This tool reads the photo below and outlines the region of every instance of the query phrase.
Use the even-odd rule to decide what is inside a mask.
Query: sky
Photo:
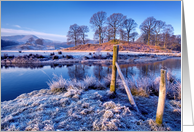
[[[85,25],[89,27],[90,31],[88,34],[88,39],[93,39],[94,30],[89,22],[93,14],[99,11],[103,11],[107,13],[107,18],[114,13],[121,13],[127,17],[135,20],[138,25],[136,31],[141,34],[139,27],[143,21],[147,18],[152,16],[158,20],[166,21],[166,24],[171,24],[174,28],[174,35],[181,35],[181,1],[1,1],[1,36],[22,35],[34,35],[41,38],[64,42],[67,38],[66,36],[69,29],[70,25],[76,24],[80,25]]]

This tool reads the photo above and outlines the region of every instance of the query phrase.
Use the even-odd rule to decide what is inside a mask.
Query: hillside
[[[145,52],[160,53],[164,53],[162,52],[169,53],[174,52],[178,52],[180,51],[176,51],[169,49],[171,48],[164,49],[163,47],[150,45],[149,46],[145,44],[141,43],[130,43],[122,41],[118,41],[114,42],[113,40],[110,41],[105,43],[99,44],[91,44],[79,45],[77,46],[64,49],[62,50],[67,51],[113,51],[113,46],[114,44],[118,44],[119,46],[119,50],[122,51],[126,51],[141,52]]]
[[[32,44],[27,43],[29,44],[26,43],[31,36],[34,40],[39,39],[37,36],[33,35],[17,35],[13,36],[1,36],[1,47],[4,51],[5,49],[7,50],[35,50],[52,49],[58,49],[72,47],[75,45],[67,45],[67,43],[66,42],[62,42],[54,41],[47,39],[43,39],[43,45],[38,45],[34,44],[35,42],[30,43]]]
[[[38,40],[38,37],[34,35],[15,35],[13,36],[1,36],[2,41],[3,40],[10,41],[14,41],[19,43],[21,43],[19,44],[26,43],[26,40],[27,42],[30,37],[31,37],[36,40],[37,38]]]
[[[12,46],[19,45],[19,43],[13,41],[9,41],[3,40],[1,38],[1,48],[8,47],[8,46]]]

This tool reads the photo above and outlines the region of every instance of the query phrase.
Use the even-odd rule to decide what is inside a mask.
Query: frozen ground
[[[80,63],[99,64],[104,64],[111,65],[112,63],[112,52],[99,52],[101,51],[93,52],[61,52],[61,54],[59,54],[57,50],[52,52],[48,50],[49,51],[22,51],[22,53],[17,52],[3,51],[1,53],[1,64],[28,64],[53,64],[51,63],[58,64]],[[118,62],[119,64],[138,63],[143,63],[159,61],[174,57],[180,57],[182,53],[152,53],[130,52],[126,52],[120,51],[118,57]]]
[[[1,55],[4,55],[2,54],[7,53],[9,55],[20,55],[34,53],[46,53],[51,54],[49,53],[55,52],[55,53],[61,50],[1,50]],[[127,54],[132,55],[130,54],[134,55],[133,54],[137,55],[141,54],[139,55],[144,54],[149,54],[164,55],[178,55],[181,53],[153,53],[141,52],[125,51],[119,51],[119,54],[125,54],[129,55]],[[112,53],[113,52],[103,51],[61,51],[65,54],[71,54],[69,55],[73,54],[71,55],[75,54],[88,55],[88,53],[100,52],[103,55],[108,53]],[[22,53],[19,53],[19,51],[22,51]]]
[[[127,81],[131,90],[137,105],[140,111],[138,114],[130,104],[124,89],[119,78],[117,84],[116,95],[109,92],[110,79],[110,75],[108,76],[101,82],[92,77],[86,77],[83,81],[71,80],[66,80],[61,77],[56,77],[48,83],[50,89],[44,89],[23,94],[13,100],[1,102],[1,130],[12,131],[12,130],[19,131],[23,130],[28,131],[50,131],[48,130],[57,131],[92,131],[90,130],[99,131],[97,130],[111,131],[181,131],[181,101],[178,95],[180,88],[180,86],[176,84],[168,84],[172,82],[170,74],[168,76],[167,100],[166,101],[163,123],[160,127],[155,122],[158,99],[157,93],[159,82],[159,77],[153,80],[152,78],[137,79],[136,81],[128,79]],[[174,95],[174,99],[168,97],[170,94]]]

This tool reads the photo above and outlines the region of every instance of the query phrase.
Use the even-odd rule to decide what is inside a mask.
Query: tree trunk
[[[75,47],[77,45],[77,41],[75,37]]]
[[[157,46],[157,33],[156,35],[155,42],[155,46]]]
[[[127,32],[128,42],[129,42],[130,35],[130,31]]]
[[[164,47],[165,48],[166,47],[167,35],[165,35]]]
[[[84,33],[83,36],[83,44],[85,44],[85,42],[84,37],[85,39]]]
[[[99,33],[99,44],[101,44],[101,33]]]
[[[116,37],[116,29],[114,27],[114,42],[116,39],[115,40]]]
[[[150,32],[148,32],[148,45],[150,45]]]

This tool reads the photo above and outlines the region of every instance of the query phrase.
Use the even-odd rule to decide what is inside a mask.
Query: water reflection
[[[57,75],[61,75],[66,79],[72,79],[77,78],[75,79],[81,80],[85,78],[87,76],[93,76],[97,78],[99,80],[103,79],[107,75],[112,73],[112,66],[110,65],[97,65],[75,64],[63,64],[41,65],[37,64],[31,65],[20,65],[17,64],[13,65],[1,65],[1,93],[2,101],[7,100],[13,99],[19,95],[23,93],[27,93],[36,90],[44,88],[48,88],[48,86],[46,82],[53,77],[53,73]],[[169,69],[167,70],[171,70],[172,74],[176,75],[176,79],[181,80],[181,60],[179,59],[169,59],[163,61],[151,63],[141,64],[125,64],[119,65],[123,74],[125,78],[130,78],[132,77],[136,79],[139,77],[148,77],[150,76],[155,77],[160,76],[160,70],[163,65]]]
[[[68,72],[70,79],[74,79],[75,78],[79,80],[81,80],[86,77],[86,76],[88,72],[89,66],[85,65],[71,65],[73,66],[69,66],[67,67],[68,71]]]
[[[167,67],[167,69],[172,70],[173,70],[175,74],[179,71],[178,75],[179,74],[180,76],[181,68],[181,60],[179,59],[170,59],[166,60],[152,63],[138,64],[121,64],[120,67],[124,77],[129,77],[137,75],[143,77],[153,75],[159,71],[163,66]],[[50,68],[54,69],[57,68],[67,68],[69,77],[72,79],[76,78],[77,79],[79,80],[84,78],[87,76],[89,69],[93,68],[93,72],[94,76],[100,80],[107,75],[112,73],[112,67],[110,64],[109,66],[105,65],[97,64],[99,65],[95,65],[77,64],[52,64],[51,63]],[[8,64],[6,65],[1,65],[1,68],[3,69],[16,68],[14,67],[22,68],[39,69],[44,68],[45,65],[37,64]]]

